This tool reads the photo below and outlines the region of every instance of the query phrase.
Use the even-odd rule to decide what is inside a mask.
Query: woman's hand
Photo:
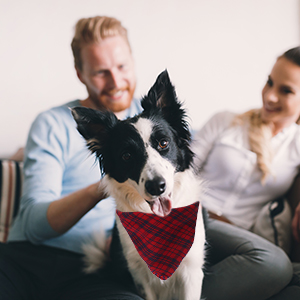
[[[300,202],[296,207],[294,215],[292,222],[292,230],[293,236],[296,242],[299,243],[300,243]]]

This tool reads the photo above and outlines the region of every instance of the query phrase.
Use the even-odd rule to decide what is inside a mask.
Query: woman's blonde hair
[[[100,43],[104,39],[108,37],[119,36],[123,37],[127,43],[130,49],[131,49],[129,42],[126,28],[122,25],[120,21],[114,18],[105,16],[96,16],[89,18],[83,18],[79,20],[76,24],[75,29],[75,33],[71,45],[72,50],[74,58],[75,67],[81,71],[82,67],[81,50],[84,45],[95,43]]]
[[[249,128],[248,129],[250,150],[257,154],[257,164],[262,173],[261,182],[264,183],[268,175],[271,174],[271,165],[273,156],[273,152],[271,146],[272,130],[271,126],[267,123],[263,122],[261,116],[261,109],[253,109],[237,116],[234,121],[234,124],[248,123]],[[283,57],[287,59],[300,67],[300,47],[296,47],[287,51],[278,58],[278,59]],[[300,125],[300,115],[296,123]]]

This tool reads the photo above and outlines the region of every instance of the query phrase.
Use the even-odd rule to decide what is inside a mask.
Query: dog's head
[[[72,113],[77,123],[78,130],[86,140],[88,148],[97,155],[100,161],[102,172],[111,179],[122,189],[122,185],[127,187],[124,193],[131,194],[139,193],[138,197],[124,197],[128,201],[147,201],[155,214],[165,216],[171,211],[172,205],[171,201],[174,184],[174,177],[177,172],[181,172],[189,168],[192,162],[193,154],[189,147],[190,135],[185,117],[185,112],[177,98],[174,88],[170,81],[168,73],[165,71],[160,74],[152,87],[142,101],[143,112],[135,117],[121,121],[111,112],[107,111],[103,112],[83,107],[72,108]],[[134,190],[128,192],[128,188]],[[132,207],[136,206],[135,202]]]

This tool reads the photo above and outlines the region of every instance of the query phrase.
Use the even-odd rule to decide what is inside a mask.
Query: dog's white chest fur
[[[166,280],[162,280],[155,276],[149,269],[147,265],[138,253],[130,237],[117,216],[117,224],[124,255],[127,261],[129,269],[137,286],[146,300],[199,300],[201,295],[201,288],[203,276],[202,268],[204,260],[204,250],[205,236],[203,222],[202,211],[200,206],[198,213],[194,242],[190,250],[177,269],[171,277]],[[199,182],[194,176],[192,171],[188,170],[184,172],[175,174],[174,191],[174,207],[180,207],[189,205],[199,200]],[[126,201],[122,196],[124,193],[119,183],[107,178],[110,192],[117,191],[116,196],[117,209],[122,210]],[[147,212],[149,211],[146,203]]]

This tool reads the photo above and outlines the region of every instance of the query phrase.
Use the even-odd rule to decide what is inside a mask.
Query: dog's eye
[[[165,139],[162,139],[160,140],[158,146],[159,144],[160,149],[166,149],[168,146],[169,142]]]
[[[129,161],[131,158],[131,154],[128,152],[126,152],[122,154],[122,159],[125,161]]]

